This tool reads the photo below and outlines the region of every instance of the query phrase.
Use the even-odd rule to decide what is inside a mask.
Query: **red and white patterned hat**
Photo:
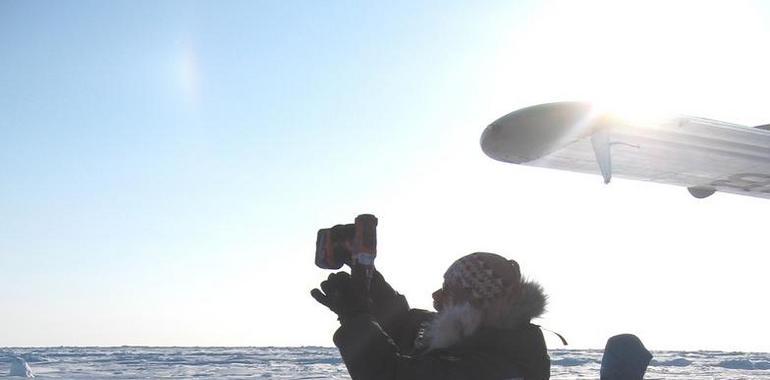
[[[483,252],[477,252],[465,256],[455,261],[444,274],[444,287],[450,289],[463,289],[469,292],[470,296],[477,300],[490,300],[502,295],[519,286],[521,279],[519,265],[513,260],[509,260],[499,255]]]

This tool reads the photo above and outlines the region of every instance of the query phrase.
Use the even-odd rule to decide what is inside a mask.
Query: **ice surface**
[[[770,369],[770,362],[764,361],[753,361],[749,359],[731,359],[729,360],[725,360],[719,363],[719,366],[724,368],[731,369],[754,370],[766,370]]]
[[[3,350],[19,357],[33,366],[37,378],[86,380],[107,378],[116,379],[177,378],[226,379],[350,379],[336,349],[323,347],[246,347],[238,348],[192,347],[181,348],[173,347],[53,347],[49,348],[15,348]],[[753,353],[702,351],[693,352],[671,351],[655,351],[645,379],[697,380],[714,379],[770,379],[770,353]],[[598,379],[602,350],[551,350],[552,366],[552,379]],[[5,355],[0,354],[0,375],[9,373],[13,362],[11,354]]]
[[[683,358],[674,358],[674,359],[662,361],[655,360],[653,359],[649,365],[656,366],[664,366],[685,367],[691,365],[693,361]]]
[[[31,369],[27,363],[23,358],[16,356],[12,356],[10,360],[10,365],[9,376],[14,376],[18,377],[31,378],[35,376],[32,373]]]

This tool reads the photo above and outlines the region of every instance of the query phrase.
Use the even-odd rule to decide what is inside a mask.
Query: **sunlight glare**
[[[196,51],[190,43],[186,43],[180,53],[177,69],[178,73],[179,82],[185,101],[194,105],[199,101],[199,80],[200,76],[198,58]]]
[[[523,37],[515,38],[500,54],[498,69],[492,70],[499,99],[512,99],[511,88],[530,88],[526,94],[515,94],[523,106],[554,101],[573,100],[590,102],[628,111],[636,108],[651,109],[664,113],[689,114],[736,122],[761,123],[763,116],[752,110],[761,109],[762,90],[770,85],[770,77],[764,68],[770,66],[770,54],[764,47],[770,36],[763,28],[754,6],[749,2],[702,2],[698,1],[621,3],[609,1],[552,2],[542,5],[536,17],[532,17]],[[749,114],[754,120],[746,122]]]

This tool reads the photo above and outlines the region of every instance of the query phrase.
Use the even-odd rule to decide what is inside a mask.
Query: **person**
[[[609,338],[606,344],[600,367],[600,380],[642,380],[647,368],[652,358],[652,354],[647,350],[639,338],[632,334],[621,334]]]
[[[546,297],[540,285],[535,282],[522,279],[518,263],[492,253],[477,252],[463,257],[454,262],[445,273],[442,288],[433,294],[435,312],[409,308],[406,298],[393,290],[378,271],[374,273],[367,296],[362,275],[355,268],[350,276],[345,272],[334,273],[310,293],[316,300],[336,313],[341,324],[333,339],[353,380],[459,380],[550,379],[550,362],[542,332],[538,326],[531,323],[531,319],[545,313]]]

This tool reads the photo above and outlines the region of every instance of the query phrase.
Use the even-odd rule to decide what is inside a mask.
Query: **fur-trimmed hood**
[[[528,280],[522,280],[520,297],[516,301],[511,304],[508,312],[505,318],[504,326],[510,328],[514,327],[538,317],[546,312],[547,298],[541,285],[536,282]]]
[[[481,327],[483,316],[481,310],[466,303],[449,307],[436,315],[436,317],[425,326],[422,336],[430,349],[447,348],[472,335]],[[509,307],[502,320],[502,328],[513,329],[530,322],[531,319],[541,316],[546,311],[547,298],[540,284],[534,281],[522,280],[521,285],[521,294]]]

